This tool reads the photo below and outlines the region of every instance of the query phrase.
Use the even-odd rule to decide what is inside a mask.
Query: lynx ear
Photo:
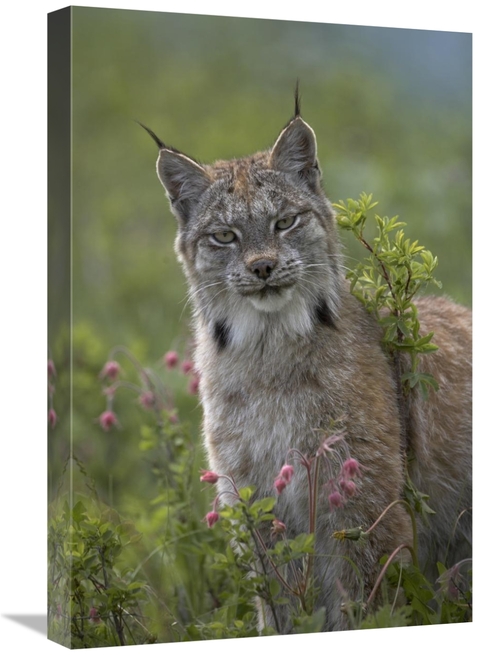
[[[293,174],[307,182],[316,191],[319,185],[320,173],[317,158],[316,138],[313,130],[300,116],[296,116],[282,131],[271,151],[270,162],[271,167],[277,170]]]
[[[165,145],[152,130],[140,122],[136,121],[151,137],[159,148],[160,152],[157,162],[157,174],[168,195],[173,212],[181,221],[186,222],[202,194],[210,185],[212,181],[204,167],[174,148]]]
[[[178,151],[166,147],[162,147],[157,162],[157,174],[168,195],[172,210],[181,221],[187,221],[203,193],[211,185],[211,179],[203,166]]]

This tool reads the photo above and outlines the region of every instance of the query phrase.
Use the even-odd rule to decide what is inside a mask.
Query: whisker
[[[223,284],[224,284],[224,281],[218,281],[218,282],[206,284],[202,283],[196,287],[188,290],[187,298],[179,318],[180,321],[190,301],[191,302],[194,302],[196,295],[209,288]]]
[[[231,293],[231,289],[228,289],[225,287],[219,291],[212,297],[201,307],[195,307],[196,314],[199,314],[204,312],[212,303],[218,295],[219,295],[225,291],[230,291]]]

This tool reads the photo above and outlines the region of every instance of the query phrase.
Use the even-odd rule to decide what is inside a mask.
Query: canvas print
[[[48,637],[70,648],[81,648],[456,623],[472,621],[471,34],[73,7],[49,14]]]

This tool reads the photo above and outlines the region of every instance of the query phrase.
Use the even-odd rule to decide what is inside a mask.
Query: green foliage
[[[438,349],[432,342],[433,332],[421,336],[417,309],[412,299],[430,282],[441,288],[441,283],[435,279],[434,272],[438,263],[437,258],[417,242],[406,238],[402,229],[406,224],[398,220],[397,216],[391,217],[375,215],[376,235],[369,244],[365,237],[365,226],[369,213],[378,203],[372,201],[372,194],[361,193],[359,200],[348,199],[334,204],[337,211],[337,224],[344,230],[350,231],[370,254],[345,275],[351,282],[350,292],[360,300],[369,312],[373,313],[384,330],[383,342],[390,354],[398,351],[407,353],[410,357],[410,370],[401,373],[400,378],[406,391],[417,387],[426,398],[429,387],[438,390],[438,384],[432,376],[418,371],[418,357]]]
[[[438,561],[437,566],[440,576],[435,583],[431,581],[415,566],[410,564],[403,566],[398,563],[391,563],[387,570],[384,590],[386,597],[391,591],[395,599],[391,602],[386,601],[380,608],[366,616],[359,624],[359,628],[392,627],[410,625],[426,625],[472,621],[472,601],[471,560],[465,560],[448,569]]]
[[[48,633],[50,638],[72,648],[84,648],[105,645],[117,645],[151,643],[157,639],[145,626],[148,622],[143,613],[144,602],[150,592],[145,581],[134,580],[130,569],[124,565],[121,556],[124,550],[140,538],[130,521],[122,520],[116,511],[83,498],[70,506],[67,500],[51,507],[48,531],[49,576],[48,605]]]

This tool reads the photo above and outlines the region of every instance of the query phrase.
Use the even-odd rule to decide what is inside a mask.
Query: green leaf
[[[304,634],[321,632],[324,626],[326,615],[325,608],[322,607],[310,616],[303,616],[294,622],[295,632],[300,634]]]
[[[243,501],[248,502],[252,496],[255,491],[255,487],[254,487],[248,486],[250,487],[245,487],[241,489],[239,489],[239,493],[240,497]]]
[[[277,498],[270,496],[263,498],[254,502],[251,507],[254,510],[265,512],[270,512],[274,507],[276,503]]]
[[[281,590],[281,586],[280,584],[276,578],[272,578],[270,581],[269,585],[270,591],[272,597],[275,598],[280,594]]]
[[[391,604],[386,604],[380,608],[377,612],[366,617],[361,623],[360,628],[365,629],[379,628],[408,626],[412,624],[412,608],[408,606],[393,608]]]

